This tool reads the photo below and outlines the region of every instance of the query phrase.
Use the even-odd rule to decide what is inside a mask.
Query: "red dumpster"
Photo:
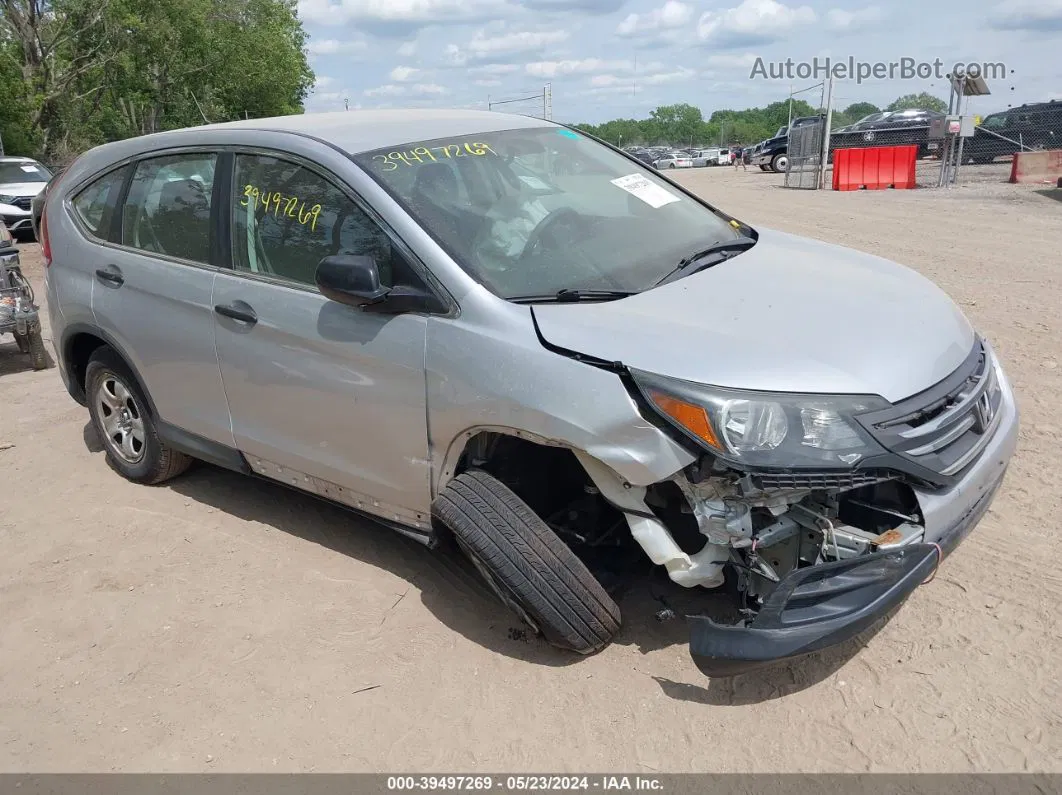
[[[834,190],[847,191],[864,189],[875,190],[891,188],[900,189],[911,189],[916,187],[916,165],[918,145],[850,148],[835,149],[833,157],[833,175],[832,186]]]

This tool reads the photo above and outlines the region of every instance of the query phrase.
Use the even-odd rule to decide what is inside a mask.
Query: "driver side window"
[[[340,254],[372,256],[377,262],[383,286],[395,286],[395,264],[399,259],[386,233],[341,190],[317,173],[299,164],[264,155],[237,155],[233,196],[234,265],[237,271],[273,276],[307,285],[314,285],[317,265],[325,257]]]

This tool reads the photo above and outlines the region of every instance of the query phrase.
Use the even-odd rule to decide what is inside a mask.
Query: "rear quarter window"
[[[128,174],[128,167],[122,167],[100,177],[85,187],[74,196],[71,203],[74,211],[80,221],[93,236],[109,241],[113,241],[113,221],[115,209],[123,185]]]

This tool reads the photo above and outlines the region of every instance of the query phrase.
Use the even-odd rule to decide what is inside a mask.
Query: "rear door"
[[[261,153],[236,154],[232,193],[226,210],[231,228],[233,270],[218,274],[214,292],[217,351],[230,408],[236,444],[258,473],[410,525],[426,521],[430,500],[424,363],[427,315],[376,315],[328,300],[315,288],[315,270],[322,257],[338,254],[364,254],[376,258],[384,285],[410,283],[414,277],[392,238],[338,179],[307,161]]]
[[[111,337],[138,372],[162,422],[198,436],[231,446],[233,441],[226,400],[214,346],[211,294],[217,269],[211,215],[218,186],[214,178],[219,157],[216,152],[194,151],[147,158],[135,164],[122,201],[114,245],[94,246],[92,266],[92,310],[96,325]]]

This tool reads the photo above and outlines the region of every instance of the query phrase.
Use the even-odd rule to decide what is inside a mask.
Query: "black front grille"
[[[31,209],[32,197],[17,197],[10,203],[14,206],[20,209],[27,211]]]
[[[950,376],[932,388],[882,411],[861,415],[858,419],[871,434],[887,449],[922,467],[947,478],[957,476],[977,459],[996,430],[1001,412],[1002,394],[991,352],[983,342],[979,340],[965,362]]]
[[[807,472],[803,473],[794,471],[773,473],[756,473],[753,477],[758,486],[763,489],[776,488],[817,489],[829,490],[834,489],[849,489],[873,484],[895,478],[894,474],[883,471],[864,470],[860,471],[831,473],[827,472]]]

